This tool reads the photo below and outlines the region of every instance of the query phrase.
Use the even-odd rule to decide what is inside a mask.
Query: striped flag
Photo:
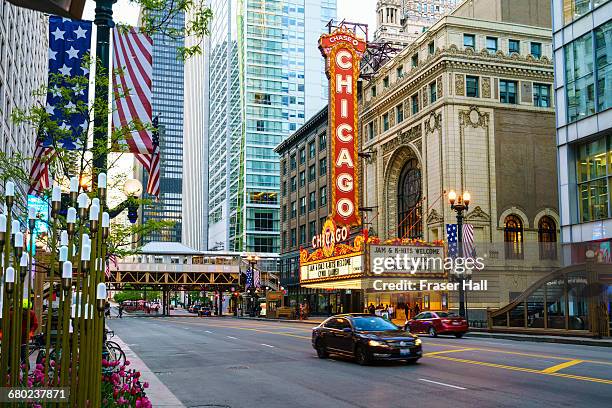
[[[462,232],[463,250],[463,257],[474,257],[476,254],[474,243],[474,234],[473,225],[469,224],[463,224]],[[457,228],[457,224],[446,224],[449,255],[449,257],[454,258],[458,256],[458,248],[457,244],[458,240]]]
[[[261,279],[260,272],[259,270],[254,268],[253,271],[253,286],[256,287],[256,288],[261,286]]]
[[[113,65],[114,69],[113,82],[113,113],[112,120],[113,130],[122,133],[128,148],[149,174],[149,182],[147,186],[147,193],[154,195],[159,195],[159,136],[155,142],[156,131],[152,131],[144,126],[152,124],[152,42],[151,38],[137,31],[133,28],[128,31],[116,28],[113,31]]]
[[[53,147],[45,147],[43,139],[38,139],[34,150],[32,166],[30,174],[30,186],[28,194],[40,195],[46,189],[50,188],[49,163],[55,154]]]

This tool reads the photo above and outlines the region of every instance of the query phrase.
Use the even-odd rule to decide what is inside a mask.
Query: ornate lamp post
[[[451,209],[457,213],[456,217],[457,221],[457,257],[463,257],[463,226],[464,212],[468,211],[470,201],[471,197],[469,191],[464,191],[463,194],[458,196],[454,190],[451,190],[448,195],[448,198]],[[462,317],[466,317],[465,299],[465,292],[463,287],[465,279],[463,272],[459,278],[460,283],[459,288],[459,315]]]

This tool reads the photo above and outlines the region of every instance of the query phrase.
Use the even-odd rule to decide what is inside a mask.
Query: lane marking
[[[466,388],[449,384],[435,381],[422,378],[419,378],[420,381],[422,381],[435,384],[452,388],[462,390],[466,390]]]
[[[206,333],[213,333],[213,332],[209,330],[205,330]]]
[[[544,373],[554,373],[563,369],[583,362],[582,360],[571,360],[548,368],[541,371]]]
[[[270,345],[262,343],[260,344],[263,346],[265,346],[271,348],[275,348],[275,346]]]
[[[469,351],[478,350],[474,348],[463,348],[461,349],[456,349],[446,350],[434,352],[425,353],[424,355],[426,356],[430,356],[434,355],[450,353],[458,352]]]
[[[230,336],[229,335],[225,337],[232,339],[238,339],[236,337]]]
[[[439,359],[456,362],[490,367],[535,374],[559,377],[584,381],[594,382],[612,385],[612,380],[581,376],[562,373],[557,372],[549,373],[538,370],[520,367],[503,365],[499,364],[470,360],[462,359],[440,355],[434,355],[429,358]]]

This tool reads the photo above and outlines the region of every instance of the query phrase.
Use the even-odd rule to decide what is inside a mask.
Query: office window
[[[435,46],[434,41],[431,41],[428,45],[428,51],[430,55],[433,55],[435,52]]]
[[[551,107],[550,100],[550,85],[546,84],[539,84],[533,83],[533,92],[534,106],[541,107]]]
[[[283,196],[287,194],[287,181],[285,181],[287,180],[283,181],[282,186],[282,194]]]
[[[321,187],[319,191],[319,202],[320,206],[324,206],[327,205],[327,191],[325,186],[323,187]]]
[[[598,112],[608,109],[612,106],[612,21],[608,21],[607,23],[599,27],[595,31],[596,64],[597,84],[597,108]]]
[[[404,119],[403,104],[404,103],[397,105],[395,109],[396,111],[396,117],[397,123],[401,123]],[[373,133],[373,128],[372,131]]]
[[[437,95],[436,82],[433,82],[429,84],[430,103],[434,103],[437,99]]]
[[[309,158],[313,159],[316,155],[316,148],[315,143],[314,141],[309,143]]]
[[[326,158],[323,158],[319,160],[319,175],[322,176],[326,175],[327,171],[327,162]]]
[[[274,225],[273,214],[269,210],[257,211],[254,214],[254,227],[255,231],[274,231]]]
[[[470,48],[475,49],[475,35],[471,34],[464,34],[463,39],[463,44],[465,48]]]
[[[486,37],[486,47],[489,52],[494,53],[497,51],[498,47],[497,42],[498,44],[498,39],[494,37]]]
[[[309,166],[309,172],[308,181],[311,182],[315,180],[316,178],[316,167],[313,163],[313,165]]]
[[[411,96],[411,101],[412,113],[413,115],[417,114],[419,109],[418,102],[418,94],[414,94],[416,95]]]
[[[304,186],[306,182],[306,178],[305,171],[302,171],[299,173],[300,187]]]
[[[513,104],[517,103],[517,81],[500,80],[499,82],[500,98],[500,102],[504,103]]]
[[[316,225],[316,221],[310,221],[309,224],[309,236],[311,240],[316,234],[317,236]]]
[[[417,67],[418,65],[418,54],[419,53],[415,54],[411,57],[411,63],[412,67]]]
[[[304,225],[300,225],[299,228],[299,235],[300,239],[299,241],[300,245],[302,245],[306,243],[306,226]]]
[[[519,40],[515,40],[511,39],[509,40],[508,41],[508,48],[509,54],[515,53],[520,54],[520,42]]]
[[[568,121],[571,122],[584,118],[595,113],[595,88],[594,77],[595,59],[593,55],[593,37],[592,33],[587,33],[564,47],[565,56],[566,80],[567,115]]]
[[[296,201],[292,201],[291,204],[291,217],[292,219],[296,217],[297,215],[297,205]]]
[[[306,160],[306,155],[305,148],[301,148],[303,149],[300,149],[300,164],[303,164]]]
[[[259,131],[265,131],[265,124],[264,120],[257,120],[256,123],[256,130]]]
[[[370,140],[374,138],[374,123],[370,121],[366,127],[367,129],[367,134],[368,140]]]
[[[295,155],[291,155],[290,160],[290,164],[291,170],[294,170],[296,167],[297,166],[296,157]]]
[[[402,78],[403,76],[403,65],[400,65],[396,70],[396,74],[398,78]]]
[[[542,54],[542,44],[537,42],[531,42],[531,52],[530,52],[532,56],[538,59],[541,58]]]
[[[383,132],[388,130],[389,128],[389,117],[388,113],[385,113],[383,116],[382,120],[383,126]]]
[[[294,192],[296,191],[297,187],[297,183],[296,176],[292,176],[294,177],[291,177],[291,191]]]
[[[466,76],[466,96],[471,97],[479,97],[479,77],[473,76]]]
[[[608,218],[609,216],[609,205],[612,186],[612,137],[608,136],[606,141],[606,137],[601,137],[593,141],[579,145],[576,150],[576,178],[578,191],[579,207],[582,222],[588,222]]]
[[[371,88],[371,95],[372,97],[376,97],[377,93],[376,84],[373,84]]]
[[[300,215],[304,215],[306,212],[306,197],[304,196],[300,198]]]
[[[326,149],[326,133],[324,133],[319,136],[319,151],[322,151]]]
[[[316,193],[317,192],[313,191],[309,193],[309,211],[312,211],[316,209]]]
[[[297,241],[296,230],[294,227],[292,230],[291,228],[291,234],[290,232],[291,238],[291,246],[293,247],[297,245]]]
[[[283,160],[281,164],[282,172],[284,174],[288,173],[287,172],[287,164],[285,160]]]
[[[384,88],[388,88],[389,86],[389,77],[387,76],[386,75],[383,79],[383,86]]]

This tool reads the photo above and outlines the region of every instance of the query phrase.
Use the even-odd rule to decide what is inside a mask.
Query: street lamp
[[[127,197],[128,198],[114,208],[108,210],[109,218],[114,218],[127,208],[128,210],[128,219],[133,224],[137,222],[139,205],[137,200],[142,195],[143,187],[141,183],[136,179],[127,179],[122,190]]]
[[[448,198],[451,209],[457,213],[457,257],[463,257],[463,226],[464,212],[468,211],[471,196],[468,191],[464,191],[462,195],[458,195],[453,189],[448,194]],[[466,316],[464,283],[465,277],[463,273],[462,273],[459,279],[460,284],[459,287],[459,315],[465,318]]]
[[[254,275],[255,267],[260,258],[256,255],[248,254],[246,259],[249,264],[251,277],[250,285],[247,289],[249,296],[249,305],[248,307],[250,317],[255,317],[255,307],[254,303],[253,296],[255,290],[254,286]]]

